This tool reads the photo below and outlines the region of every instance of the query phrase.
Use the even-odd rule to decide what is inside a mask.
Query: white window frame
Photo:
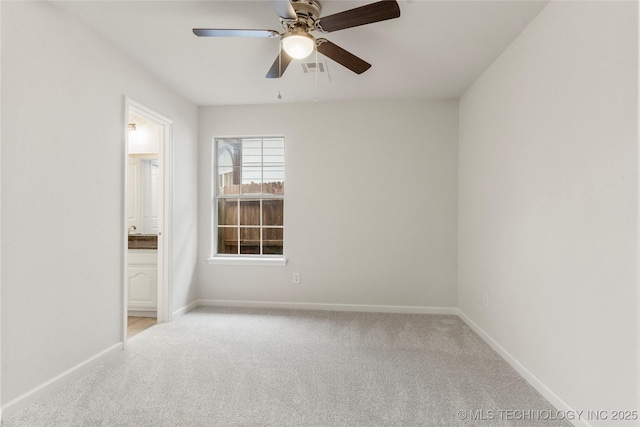
[[[283,135],[263,135],[259,136],[217,136],[212,139],[211,198],[211,231],[210,235],[212,238],[210,251],[211,255],[208,259],[208,264],[213,265],[244,265],[285,266],[287,262],[285,254],[284,231],[286,229],[283,211],[283,255],[247,254],[217,254],[218,240],[218,200],[228,198],[234,199],[261,200],[261,213],[262,211],[262,200],[286,199],[284,194],[280,195],[267,194],[262,193],[258,195],[254,194],[241,194],[227,195],[220,197],[217,193],[218,185],[217,181],[218,177],[217,145],[216,141],[223,139],[257,139],[280,138],[285,139]],[[266,227],[261,224],[259,228],[261,229],[261,241],[262,239],[262,229]],[[285,159],[285,177],[286,175],[286,157]]]

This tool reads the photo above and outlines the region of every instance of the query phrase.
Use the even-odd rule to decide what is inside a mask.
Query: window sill
[[[228,257],[214,256],[207,259],[208,265],[233,266],[231,265],[244,266],[286,266],[287,259],[283,257],[266,258],[260,257]]]

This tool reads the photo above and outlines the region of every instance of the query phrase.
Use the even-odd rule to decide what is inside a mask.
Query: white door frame
[[[172,120],[137,102],[128,97],[124,97],[124,135],[122,168],[123,174],[122,222],[123,226],[122,265],[122,276],[123,306],[122,317],[123,321],[122,336],[123,343],[126,347],[127,335],[128,299],[127,261],[128,241],[127,218],[127,197],[128,180],[127,175],[129,132],[129,114],[133,113],[150,119],[158,123],[163,128],[162,139],[159,144],[158,163],[160,179],[158,181],[158,266],[157,319],[158,323],[168,322],[172,320],[171,301],[171,238],[172,224],[171,220],[172,204],[172,191],[173,129]]]

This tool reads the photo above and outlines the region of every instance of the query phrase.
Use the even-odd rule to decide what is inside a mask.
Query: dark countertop
[[[128,249],[157,249],[157,235],[137,234],[133,234],[128,236]]]

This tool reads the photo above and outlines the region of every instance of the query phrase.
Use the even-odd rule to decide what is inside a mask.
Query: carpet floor
[[[555,409],[543,398],[476,334],[456,316],[336,312],[269,309],[209,308],[201,307],[169,323],[156,325],[129,340],[127,350],[107,360],[83,377],[3,422],[2,427],[75,426],[416,426],[571,426],[568,422],[554,418]]]

